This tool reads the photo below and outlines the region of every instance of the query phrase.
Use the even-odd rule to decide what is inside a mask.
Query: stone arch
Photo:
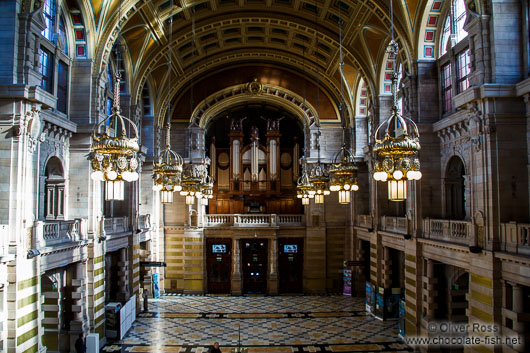
[[[228,107],[251,101],[257,101],[269,103],[282,108],[301,119],[303,124],[307,128],[314,124],[320,125],[317,111],[311,104],[295,93],[284,88],[267,84],[263,84],[256,81],[250,83],[232,86],[217,92],[209,96],[197,105],[192,114],[190,121],[190,126],[198,126],[205,129],[211,120]],[[337,115],[338,117],[338,108],[334,106]],[[257,91],[253,91],[255,86]]]
[[[419,24],[420,26],[416,39],[416,59],[423,60],[435,60],[437,57],[437,44],[438,40],[441,36],[439,34],[443,25],[442,16],[442,10],[444,2],[449,0],[428,0],[425,5],[421,19]]]
[[[69,43],[69,56],[73,58],[90,58],[88,47],[87,29],[85,25],[84,15],[81,9],[76,6],[76,2],[70,2],[67,6],[63,1],[60,6],[61,11],[69,25],[66,25],[71,29]]]

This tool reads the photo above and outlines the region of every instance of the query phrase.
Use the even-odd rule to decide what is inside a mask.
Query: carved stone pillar
[[[269,254],[270,264],[268,279],[268,291],[270,295],[278,295],[278,288],[279,284],[278,282],[277,263],[278,259],[277,240],[276,236],[271,239],[269,250]]]
[[[241,267],[241,263],[240,238],[233,238],[232,264],[231,287],[231,295],[242,295]]]

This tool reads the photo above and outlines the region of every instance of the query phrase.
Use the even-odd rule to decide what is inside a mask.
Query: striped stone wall
[[[325,228],[307,228],[306,233],[306,237],[304,253],[304,292],[315,293],[320,293],[325,292],[326,288],[326,232]]]
[[[170,227],[166,226],[164,229],[165,237],[165,259],[167,266],[165,269],[165,281],[164,283],[166,291],[183,291],[184,287],[184,229],[181,227]]]
[[[342,290],[342,280],[343,274],[342,270],[344,269],[343,263],[344,259],[345,235],[345,227],[334,227],[332,228],[327,228],[326,251],[327,274],[326,278],[327,282],[326,289],[334,292]]]
[[[88,294],[87,296],[89,304],[89,317],[90,327],[93,327],[93,332],[99,333],[101,339],[104,335],[104,321],[105,315],[104,311],[105,301],[105,256],[100,246],[92,248],[94,256],[91,256],[88,262]]]
[[[188,229],[184,231],[184,293],[200,293],[204,292],[204,286],[203,282],[204,272],[203,268],[204,264],[203,245],[203,231],[201,230]]]
[[[8,265],[8,278],[9,282],[8,291],[8,350],[25,353],[37,352],[39,348],[38,344],[39,334],[41,330],[39,319],[40,301],[40,279],[35,270],[38,263],[35,259],[29,260],[19,257]]]

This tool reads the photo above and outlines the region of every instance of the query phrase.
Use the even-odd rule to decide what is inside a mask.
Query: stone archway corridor
[[[102,348],[102,352],[163,352],[196,353],[207,352],[213,341],[220,341],[222,353],[228,353],[238,345],[238,327],[240,327],[241,347],[248,347],[248,352],[280,353],[287,352],[408,352],[413,350],[398,339],[396,321],[380,321],[365,313],[363,299],[341,296],[287,296],[265,297],[193,296],[170,295],[150,300],[148,312],[142,312],[131,329],[122,341],[111,343]]]

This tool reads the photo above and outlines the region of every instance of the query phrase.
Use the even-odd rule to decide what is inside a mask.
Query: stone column
[[[240,238],[233,238],[232,264],[231,287],[231,295],[242,295],[241,267],[240,244]]]
[[[383,285],[384,289],[391,288],[392,282],[392,263],[390,259],[390,248],[388,247],[384,247],[383,249],[383,253],[382,270]]]
[[[435,287],[437,280],[434,276],[434,261],[430,259],[427,259],[427,272],[423,279],[425,291],[425,298],[423,302],[423,314],[424,318],[428,321],[434,319],[434,313],[436,306],[434,302],[436,294]]]
[[[118,292],[116,298],[121,301],[127,301],[130,295],[129,290],[129,262],[127,256],[127,248],[121,248],[119,251],[119,259],[118,266],[120,269],[118,272]]]
[[[268,277],[269,281],[268,286],[268,290],[270,295],[278,295],[278,288],[279,284],[278,282],[277,263],[278,259],[277,254],[278,253],[277,248],[277,240],[276,235],[271,240],[269,250],[270,267],[269,268],[270,272]]]

